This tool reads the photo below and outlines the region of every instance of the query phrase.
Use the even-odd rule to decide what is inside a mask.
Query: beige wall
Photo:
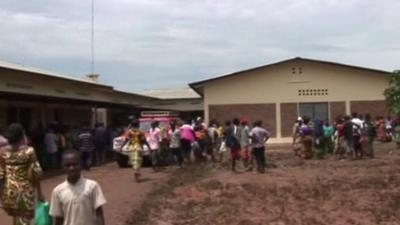
[[[274,102],[306,102],[325,101],[352,100],[380,100],[384,99],[383,92],[388,85],[386,78],[384,74],[336,66],[298,60],[297,61],[270,67],[266,69],[262,69],[236,76],[211,82],[205,86],[204,97],[206,105],[211,104],[251,103]],[[298,89],[328,89],[329,96],[298,96]],[[292,74],[292,68],[298,68],[302,67],[303,74]]]
[[[350,101],[372,100],[384,100],[383,91],[388,85],[386,74],[382,73],[352,68],[334,65],[324,64],[297,59],[289,62],[251,71],[235,76],[208,82],[204,86],[204,97],[205,119],[209,119],[208,105],[243,104],[276,103],[311,102],[345,102],[348,107],[346,109],[347,113],[351,112],[350,105]],[[328,89],[328,95],[308,96],[299,96],[299,90],[305,90],[308,89]],[[279,129],[281,124],[280,118],[277,118],[277,123],[276,127]],[[302,71],[301,75],[299,72],[300,67]],[[277,130],[279,138],[280,130]],[[292,74],[294,68],[296,73]],[[277,111],[281,110],[277,107]]]
[[[381,73],[323,64],[299,60],[291,62],[253,71],[247,73],[210,82],[204,86],[204,104],[206,109],[208,105],[213,104],[263,103],[318,102],[361,100],[384,100],[383,91],[388,85],[387,79],[385,75]],[[303,89],[328,89],[328,96],[299,96],[298,91]],[[298,68],[302,67],[302,74],[292,74],[292,68]]]

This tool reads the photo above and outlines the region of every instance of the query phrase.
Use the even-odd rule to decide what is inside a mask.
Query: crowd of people
[[[328,155],[332,155],[337,158],[361,159],[365,156],[372,158],[374,157],[374,142],[377,140],[383,142],[390,142],[394,140],[400,150],[400,116],[394,119],[390,117],[386,119],[383,117],[376,117],[374,121],[370,114],[366,114],[364,118],[363,114],[353,113],[352,116],[341,116],[337,117],[334,123],[330,124],[328,120],[324,121],[318,120],[311,121],[309,117],[299,117],[293,127],[293,149],[296,156],[306,159],[316,158],[320,159],[324,158]]]
[[[97,124],[93,130],[86,123],[81,129],[72,131],[59,130],[56,126],[50,126],[43,138],[48,155],[47,163],[55,167],[61,165],[67,174],[66,181],[58,185],[52,192],[49,212],[55,225],[104,225],[103,207],[107,202],[97,181],[84,178],[81,174],[81,169],[89,169],[94,157],[98,163],[104,163],[104,153],[110,144],[116,140],[124,140],[119,146],[112,143],[114,148],[125,148],[129,153],[129,157],[134,173],[134,179],[139,182],[144,153],[148,151],[151,158],[153,170],[156,171],[167,161],[181,167],[191,164],[203,165],[207,163],[212,165],[225,164],[225,153],[230,153],[230,169],[236,173],[238,162],[242,162],[243,167],[250,172],[255,163],[257,167],[257,172],[264,173],[266,164],[265,153],[265,146],[271,134],[263,127],[262,121],[255,121],[250,128],[248,121],[235,118],[222,124],[213,119],[206,125],[200,117],[195,122],[178,120],[171,120],[168,126],[162,126],[155,120],[148,131],[142,130],[138,119],[133,118],[127,128],[115,135],[114,141],[110,141],[110,134],[102,124]],[[351,116],[338,117],[332,125],[327,121],[313,120],[307,117],[299,117],[293,128],[293,148],[296,156],[306,159],[317,158],[321,159],[330,154],[338,158],[357,159],[366,156],[374,158],[373,144],[375,140],[386,141],[395,140],[400,150],[400,116],[395,119],[380,117],[373,121],[370,115],[362,115],[355,113]],[[33,221],[36,200],[46,202],[40,183],[43,165],[36,156],[36,152],[25,132],[24,128],[19,124],[11,124],[0,138],[0,198],[2,207],[14,220],[13,225],[29,225]]]
[[[84,161],[85,169],[89,169],[93,165],[100,165],[104,164],[107,151],[110,148],[112,140],[112,131],[110,128],[106,128],[103,123],[98,123],[92,129],[89,123],[82,123],[82,125],[72,127],[60,124],[56,122],[52,122],[44,129],[36,129],[35,132],[31,132],[26,135],[28,145],[34,147],[39,162],[44,170],[52,170],[61,168],[61,158],[63,152],[69,149],[75,149],[82,152],[82,160]]]
[[[110,135],[102,124],[97,124],[93,130],[86,123],[79,129],[69,129],[52,124],[48,128],[43,136],[43,146],[46,152],[46,159],[42,161],[36,156],[43,153],[35,149],[31,138],[29,138],[21,124],[13,123],[0,136],[0,200],[2,207],[8,215],[13,216],[13,225],[30,225],[34,217],[35,201],[46,202],[45,198],[41,188],[40,182],[43,172],[42,168],[63,168],[67,175],[66,181],[58,185],[52,192],[49,213],[55,225],[104,225],[103,207],[106,201],[100,186],[96,181],[84,178],[81,174],[81,169],[90,169],[92,158],[99,163],[104,162],[104,153],[109,145]],[[215,165],[224,162],[224,153],[230,151],[232,171],[236,171],[236,163],[241,159],[248,170],[252,170],[253,161],[256,161],[258,172],[263,173],[265,168],[265,144],[269,137],[269,133],[262,126],[262,121],[255,122],[252,130],[248,125],[248,121],[235,119],[228,121],[222,127],[215,119],[207,126],[200,117],[194,124],[175,120],[170,122],[169,127],[160,127],[158,122],[153,122],[150,130],[144,131],[140,129],[139,119],[132,119],[128,127],[118,135],[113,135],[118,138],[123,137],[125,142],[120,146],[128,148],[129,156],[133,168],[136,181],[140,182],[140,174],[145,148],[150,152],[153,169],[158,170],[163,160],[171,160],[181,168],[184,164],[203,163],[210,161]],[[167,151],[163,158],[162,151]]]
[[[172,120],[168,126],[161,127],[157,121],[152,122],[151,127],[148,131],[141,130],[137,119],[132,120],[127,130],[123,131],[119,137],[115,138],[114,150],[125,148],[129,154],[129,158],[132,166],[135,172],[135,179],[140,182],[140,170],[145,152],[150,156],[153,170],[156,171],[162,166],[166,164],[175,164],[182,168],[184,164],[198,163],[203,164],[209,162],[213,165],[223,165],[226,161],[225,156],[228,151],[231,157],[231,170],[237,172],[237,162],[241,160],[246,170],[252,170],[254,162],[257,166],[257,171],[261,173],[265,172],[265,144],[269,137],[269,133],[266,129],[262,127],[262,121],[256,121],[251,129],[246,121],[235,118],[231,121],[226,121],[223,127],[218,121],[212,120],[208,125],[204,123],[202,119],[198,118],[195,122],[189,121],[185,122],[181,120]]]

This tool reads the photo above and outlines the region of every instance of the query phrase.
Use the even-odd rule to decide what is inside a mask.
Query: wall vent
[[[328,94],[328,89],[299,89],[298,92],[298,96],[327,96]]]

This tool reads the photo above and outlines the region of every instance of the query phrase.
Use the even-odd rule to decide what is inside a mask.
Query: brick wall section
[[[331,121],[335,121],[335,120],[338,116],[342,116],[346,115],[346,103],[344,102],[330,102],[330,119]]]
[[[386,104],[384,100],[380,101],[351,101],[350,103],[351,109],[351,113],[355,112],[360,113],[364,115],[367,113],[370,113],[373,119],[374,118],[377,116],[387,116],[388,114],[388,112],[386,108]]]
[[[247,118],[252,124],[256,120],[262,120],[264,125],[268,130],[271,134],[271,137],[276,137],[276,104],[230,104],[228,105],[209,105],[209,119],[217,119],[220,123],[224,123],[226,120],[230,120],[236,117],[240,119],[241,118]]]
[[[281,136],[284,137],[291,137],[292,135],[292,131],[293,125],[298,116],[298,112],[297,110],[298,104],[296,103],[283,103],[280,105],[281,109]]]

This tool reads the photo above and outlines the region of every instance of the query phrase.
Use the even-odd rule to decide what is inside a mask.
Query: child
[[[67,150],[62,156],[62,165],[67,174],[67,179],[53,190],[51,199],[50,214],[53,218],[53,224],[57,225],[105,225],[104,218],[103,207],[106,203],[103,193],[98,183],[95,181],[82,177],[81,173],[80,156],[79,152],[72,150]]]

